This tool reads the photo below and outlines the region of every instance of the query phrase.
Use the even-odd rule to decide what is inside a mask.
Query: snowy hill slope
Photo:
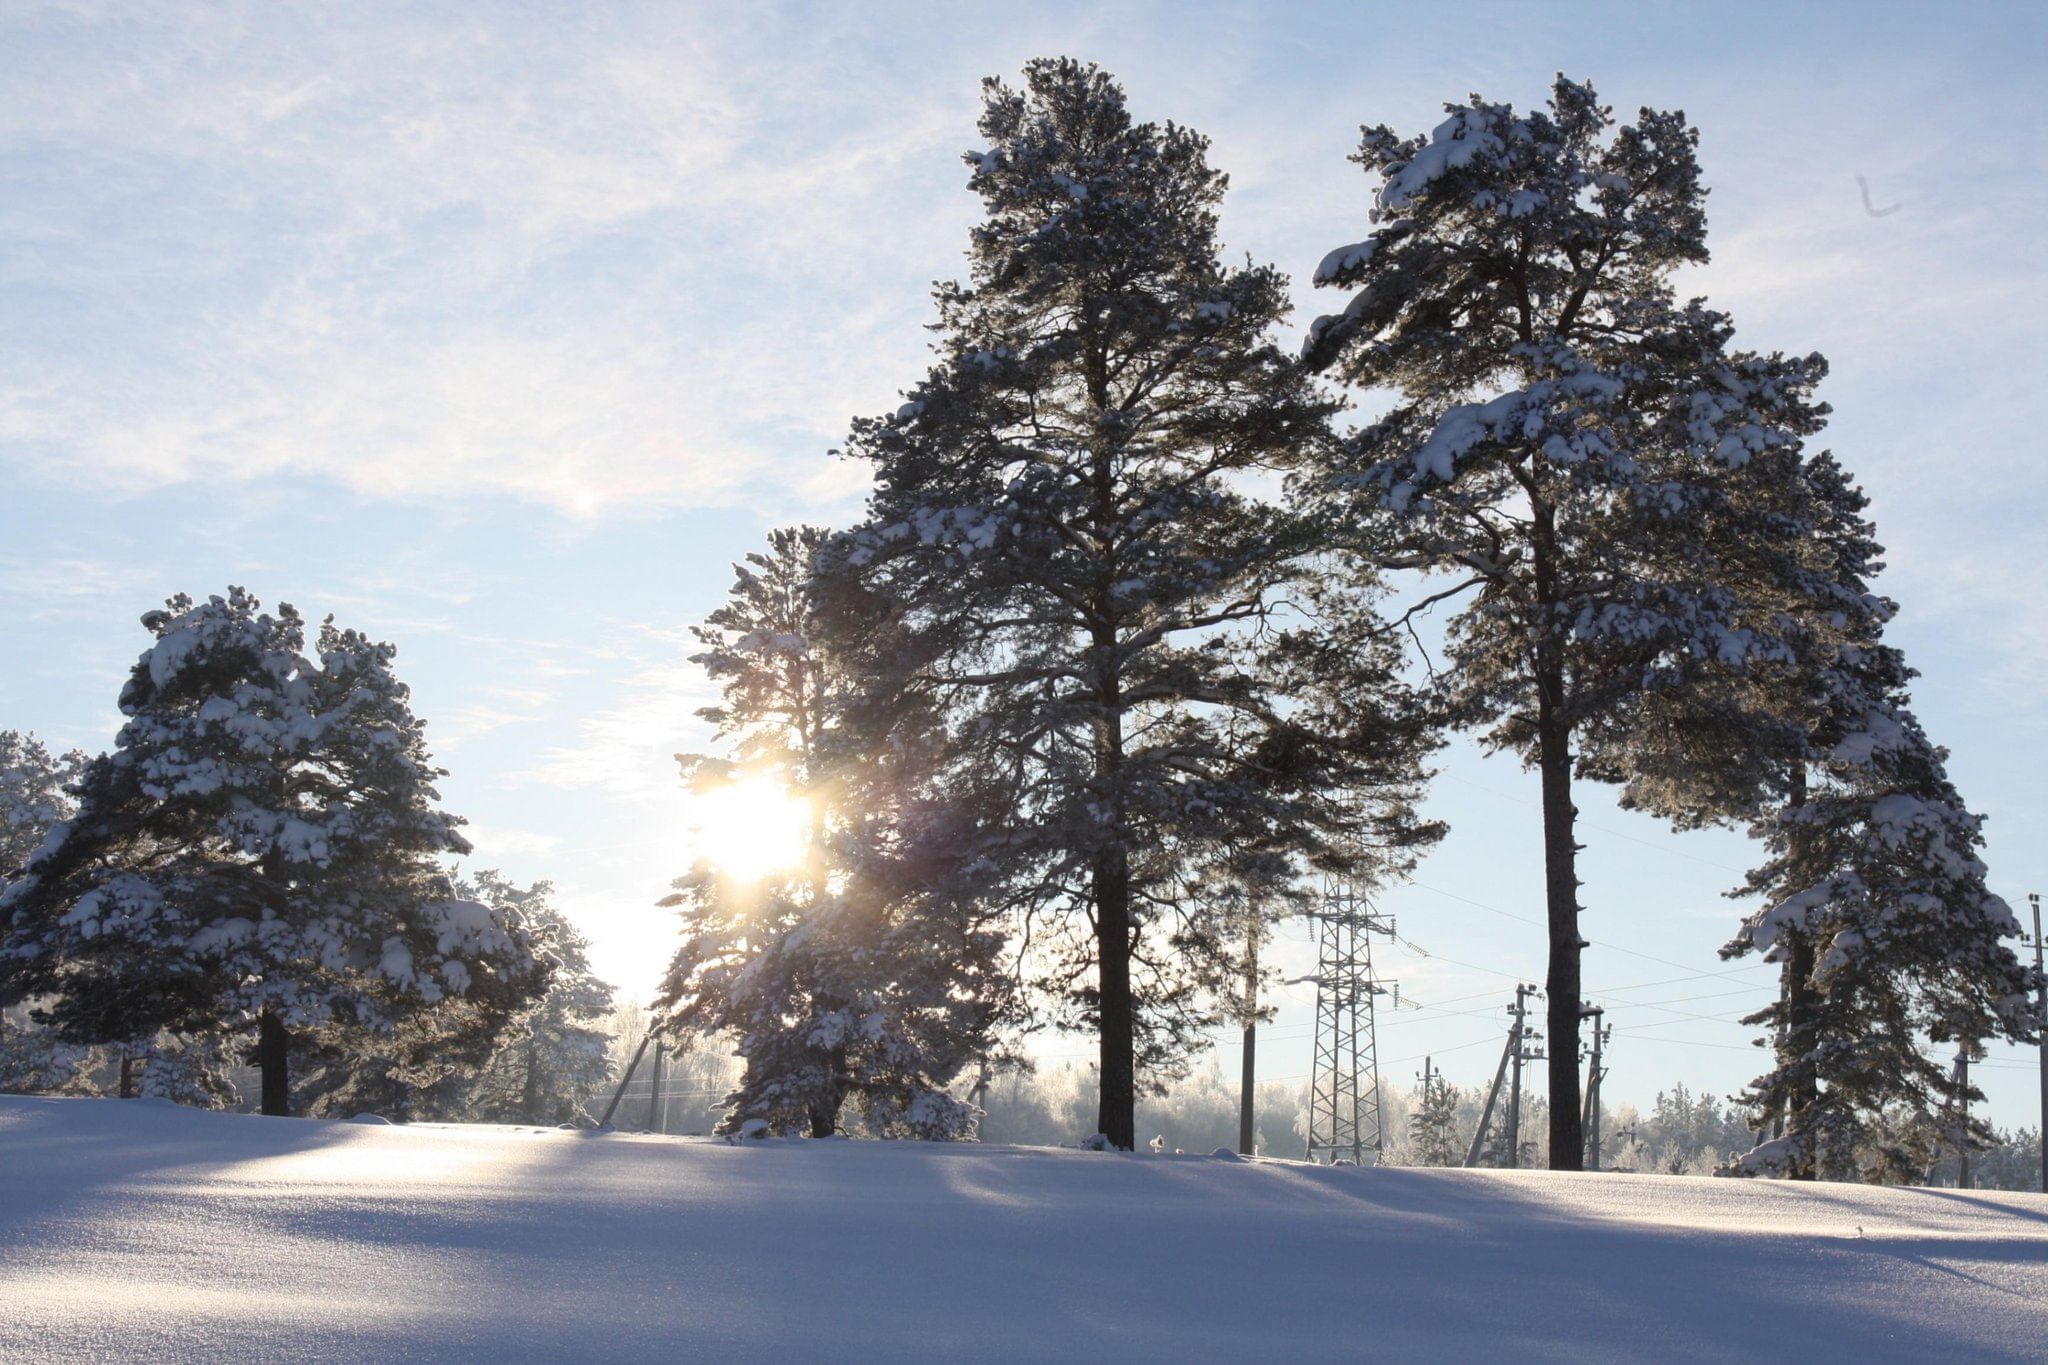
[[[2041,1359],[2048,1351],[2048,1201],[2038,1197],[1616,1176],[1311,1168],[1291,1163],[993,1147],[831,1142],[753,1144],[522,1129],[340,1124],[200,1113],[152,1103],[0,1097],[0,1359],[420,1359],[1195,1360],[1490,1359]]]

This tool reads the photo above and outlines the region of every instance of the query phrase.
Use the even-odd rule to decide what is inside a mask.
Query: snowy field
[[[610,1359],[1335,1361],[1344,1359],[2037,1360],[2048,1354],[2048,1201],[2032,1196],[1596,1175],[1332,1169],[1201,1156],[1115,1156],[1064,1150],[839,1142],[754,1144],[527,1129],[268,1120],[133,1102],[0,1097],[0,1360]]]

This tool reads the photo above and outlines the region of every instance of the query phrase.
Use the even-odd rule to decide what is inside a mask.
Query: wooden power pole
[[[1961,1131],[1959,1139],[1959,1164],[1958,1189],[1971,1189],[1970,1172],[1969,1101],[1968,1097],[1969,1077],[1969,1055],[1965,1048],[1959,1049],[1957,1063],[1959,1116],[1961,1121]]]
[[[662,1133],[666,1132],[665,1075],[665,1045],[662,1040],[656,1039],[648,1126],[651,1131]]]
[[[1520,1105],[1522,1069],[1525,1061],[1542,1059],[1544,1053],[1528,1051],[1523,1044],[1534,1037],[1525,1026],[1526,997],[1535,991],[1534,987],[1518,983],[1515,1004],[1511,1008],[1515,1018],[1512,1081],[1506,1127],[1509,1169],[1519,1168]]]
[[[643,1036],[599,1122],[600,1127],[608,1126],[638,1066],[652,1039],[652,1034]]]
[[[2040,894],[2032,893],[2028,896],[2032,908],[2037,977],[2038,1005],[2040,1032],[2039,1048],[2041,1103],[2041,1190],[2048,1193],[2048,976],[2043,973],[2043,944]]]
[[[1524,997],[1533,987],[1518,984],[1516,1004],[1507,1008],[1512,1022],[1500,1060],[1464,1163],[1469,1169],[1477,1162],[1504,1079],[1512,1062],[1514,1069],[1515,1096],[1506,1119],[1510,1166],[1516,1161],[1514,1144],[1518,1142],[1517,1119],[1521,1063],[1524,1057],[1525,1023]]]
[[[1603,1062],[1604,1032],[1603,1023],[1604,1009],[1596,1006],[1582,1007],[1581,1017],[1592,1019],[1590,1056],[1582,1117],[1582,1130],[1585,1134],[1588,1148],[1588,1170],[1598,1171],[1600,1167],[1600,1127],[1601,1111],[1600,1088],[1605,1072]]]
[[[1510,1059],[1519,1046],[1519,1034],[1512,1024],[1496,1072],[1488,1091],[1484,1106],[1464,1163],[1467,1168],[1474,1166],[1483,1147],[1485,1137]]]

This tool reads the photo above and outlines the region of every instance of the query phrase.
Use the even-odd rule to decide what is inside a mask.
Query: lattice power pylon
[[[1371,936],[1394,934],[1393,919],[1377,914],[1362,886],[1350,880],[1328,880],[1320,906],[1308,914],[1317,931],[1319,958],[1316,976],[1316,1029],[1307,1156],[1312,1161],[1348,1160],[1360,1166],[1378,1160],[1383,1144],[1376,1048],[1375,997],[1392,991],[1398,1002],[1398,986],[1374,977]]]

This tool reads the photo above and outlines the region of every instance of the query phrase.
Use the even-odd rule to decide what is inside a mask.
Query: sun
[[[697,798],[696,850],[699,857],[710,861],[728,876],[744,881],[755,881],[797,865],[805,856],[810,820],[807,805],[774,779],[755,776],[741,779]]]

